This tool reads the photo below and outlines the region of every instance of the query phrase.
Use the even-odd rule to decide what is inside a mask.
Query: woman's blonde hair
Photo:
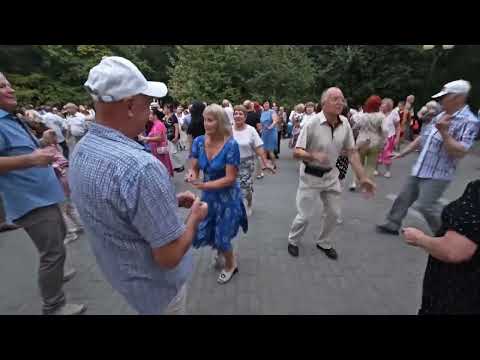
[[[247,115],[248,111],[246,106],[242,105],[237,105],[234,107],[234,111],[239,111],[243,112],[245,116]]]
[[[228,117],[223,107],[217,104],[211,104],[206,107],[203,113],[204,119],[208,115],[210,115],[217,120],[218,126],[218,131],[222,132],[226,136],[231,136],[232,132],[231,125]]]
[[[297,104],[294,109],[297,113],[300,113],[305,111],[305,105],[302,103],[298,104]]]

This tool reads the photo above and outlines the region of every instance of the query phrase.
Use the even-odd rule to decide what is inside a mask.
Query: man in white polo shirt
[[[337,223],[340,211],[340,200],[341,190],[338,170],[335,165],[339,155],[343,150],[347,151],[350,162],[355,173],[360,180],[360,185],[365,192],[371,194],[375,193],[375,185],[366,175],[355,147],[352,130],[347,119],[340,115],[344,109],[345,101],[342,91],[338,88],[333,87],[328,89],[322,94],[321,101],[323,111],[306,122],[299,135],[294,153],[295,158],[302,161],[300,168],[300,176],[296,202],[298,213],[292,224],[288,239],[288,253],[297,258],[299,254],[298,244],[301,239],[316,208],[323,203],[325,214],[322,230],[317,242],[317,248],[322,251],[331,259],[337,259],[338,255],[331,242],[330,238]]]

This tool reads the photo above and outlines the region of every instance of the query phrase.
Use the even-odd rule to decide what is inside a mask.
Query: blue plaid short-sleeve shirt
[[[97,263],[112,286],[125,297],[129,304],[141,314],[161,314],[187,280],[193,269],[193,261],[190,249],[176,268],[169,270],[161,268],[153,259],[152,248],[161,247],[179,238],[185,230],[185,226],[177,213],[178,206],[173,185],[163,164],[150,154],[144,151],[142,146],[116,130],[93,123],[88,133],[77,145],[72,155],[69,173],[69,180],[73,200],[84,223]]]
[[[459,160],[449,155],[444,145],[443,138],[434,125],[446,114],[443,112],[431,121],[431,123],[421,132],[421,142],[422,150],[412,170],[412,175],[421,178],[443,180],[452,180]],[[453,116],[449,129],[449,133],[455,140],[459,142],[468,150],[474,143],[479,131],[480,123],[478,119],[470,110],[467,105]]]

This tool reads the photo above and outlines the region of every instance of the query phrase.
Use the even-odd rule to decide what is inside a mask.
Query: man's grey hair
[[[395,108],[394,107],[394,101],[390,98],[385,98],[381,101],[384,103],[388,103],[391,109]]]
[[[225,98],[222,102],[222,106],[225,107],[226,107],[230,106],[230,102],[226,99]]]
[[[437,101],[433,100],[428,102],[427,102],[425,106],[427,109],[432,108],[437,112],[441,112],[442,108],[442,107]]]
[[[332,89],[336,89],[341,90],[337,87],[330,87],[323,91],[322,95],[321,96],[320,103],[322,107],[323,107],[327,99],[328,99],[329,93]]]

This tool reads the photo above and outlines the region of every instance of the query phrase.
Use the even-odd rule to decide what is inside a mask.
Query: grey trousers
[[[393,230],[399,230],[410,206],[416,201],[418,205],[415,209],[419,211],[424,217],[433,234],[437,233],[441,226],[441,216],[442,206],[438,201],[451,182],[447,180],[423,179],[412,176],[410,176],[402,191],[396,199],[387,217],[387,226]]]
[[[66,257],[66,252],[64,244],[64,239],[66,235],[66,227],[60,209],[58,205],[52,205],[46,207],[35,209],[14,222],[24,228],[32,240],[38,251],[40,256],[38,275],[38,282],[41,296],[43,300],[43,314],[50,314],[65,304],[66,300],[63,288],[64,265]]]
[[[6,221],[6,212],[4,206],[3,197],[1,193],[0,194],[0,225],[4,224]]]

